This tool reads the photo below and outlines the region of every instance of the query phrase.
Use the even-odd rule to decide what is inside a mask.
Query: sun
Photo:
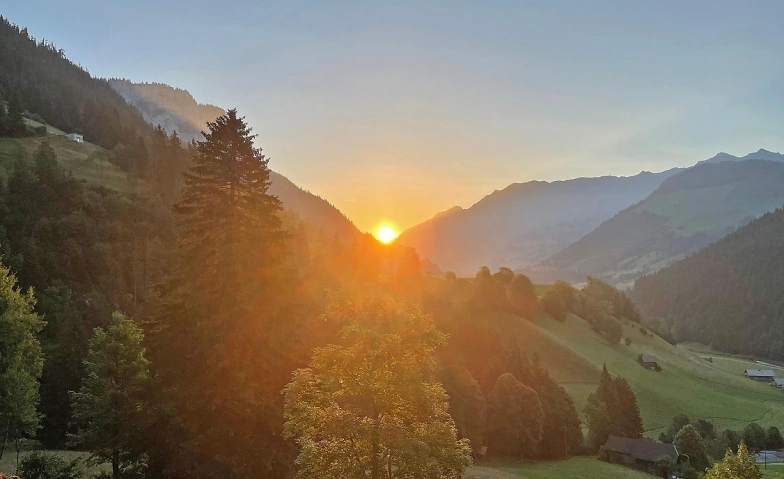
[[[392,227],[388,226],[384,226],[379,228],[376,234],[376,238],[383,243],[388,244],[395,240],[399,236]]]

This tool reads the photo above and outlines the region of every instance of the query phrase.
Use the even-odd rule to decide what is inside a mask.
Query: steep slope
[[[712,419],[718,429],[725,428],[741,429],[755,420],[770,426],[784,419],[784,403],[782,394],[769,386],[746,379],[743,374],[744,368],[760,367],[755,362],[739,360],[725,361],[718,357],[712,362],[681,346],[673,346],[654,334],[642,334],[638,324],[622,321],[623,337],[631,339],[631,346],[620,344],[611,346],[584,320],[570,313],[563,324],[544,315],[534,321],[528,321],[507,313],[495,313],[492,320],[500,337],[517,339],[522,351],[530,355],[536,354],[540,361],[567,390],[574,400],[578,412],[582,415],[589,394],[596,389],[602,365],[606,364],[612,374],[626,377],[637,396],[647,436],[654,437],[671,422],[673,416],[683,412],[693,418]],[[659,373],[642,368],[637,361],[638,354],[655,354],[663,367]]]
[[[185,141],[202,140],[201,131],[206,128],[206,123],[223,114],[224,110],[216,106],[199,104],[188,91],[158,83],[132,83],[127,80],[112,79],[108,82],[132,105],[138,108],[149,123],[160,126],[169,134],[175,131]],[[270,191],[282,200],[284,208],[292,210],[303,220],[322,230],[330,237],[336,235],[345,240],[350,240],[360,233],[349,219],[327,201],[300,188],[287,178],[272,171]]]
[[[11,172],[16,158],[23,154],[31,160],[41,144],[45,141],[55,150],[58,162],[76,178],[87,181],[90,185],[101,186],[121,192],[135,192],[142,188],[141,182],[135,179],[115,165],[107,161],[108,154],[105,150],[88,142],[76,143],[60,135],[50,135],[52,136],[19,139],[5,138],[0,138],[0,181],[5,181]]]
[[[580,178],[571,180],[550,182],[535,181],[511,185],[500,191],[495,191],[467,209],[455,207],[405,231],[398,240],[402,244],[416,248],[420,255],[429,258],[445,270],[451,270],[463,275],[472,274],[484,264],[494,269],[500,266],[522,268],[537,263],[569,245],[624,208],[641,200],[653,191],[667,178],[680,170],[670,170],[662,173],[644,172],[632,177],[620,177]]]
[[[543,267],[551,270],[577,272],[583,275],[592,275],[617,284],[629,281],[673,263],[717,240],[753,219],[782,205],[784,201],[784,163],[758,160],[747,160],[735,162],[703,163],[682,172],[664,181],[661,186],[643,201],[622,211],[587,235],[543,263]]]
[[[304,190],[297,186],[287,178],[273,171],[271,175],[271,183],[270,192],[275,195],[282,201],[284,208],[290,209],[297,213],[301,219],[324,231],[329,237],[337,236],[344,240],[351,240],[361,234],[354,224],[341,212],[327,201],[320,197]]]
[[[784,211],[779,209],[760,218],[688,258],[656,273],[639,279],[632,293],[633,298],[647,318],[672,331],[679,340],[699,341],[721,350],[737,353],[761,355],[784,361],[784,260]]]
[[[49,124],[66,132],[81,132],[86,140],[107,149],[113,149],[117,144],[129,145],[136,144],[140,138],[148,138],[155,131],[145,121],[137,109],[130,105],[112,89],[107,81],[90,77],[89,73],[66,58],[63,51],[48,42],[38,41],[30,35],[26,29],[20,28],[0,16],[0,95],[6,100],[13,98],[18,101],[23,110],[33,113],[46,120]]]
[[[130,104],[136,107],[141,113],[147,122],[155,126],[160,125],[170,136],[175,130],[183,141],[202,140],[201,131],[205,130],[207,121],[213,121],[225,112],[222,108],[212,105],[199,104],[188,91],[160,83],[133,83],[128,80],[120,79],[110,79],[109,84],[116,91]]]

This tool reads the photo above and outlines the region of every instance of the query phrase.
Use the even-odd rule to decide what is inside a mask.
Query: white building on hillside
[[[83,135],[75,133],[72,133],[64,135],[69,139],[76,142],[81,143],[83,142]]]

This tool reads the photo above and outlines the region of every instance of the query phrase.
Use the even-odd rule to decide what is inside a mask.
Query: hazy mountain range
[[[428,259],[444,270],[454,271],[460,275],[473,275],[482,265],[495,269],[503,265],[527,273],[536,280],[551,281],[556,278],[576,280],[591,274],[615,284],[627,282],[665,267],[714,242],[755,218],[782,205],[784,194],[784,155],[762,149],[741,157],[722,152],[687,169],[673,169],[659,173],[644,172],[630,177],[579,178],[565,181],[516,183],[488,195],[469,208],[453,207],[401,233],[398,242],[415,248],[421,257]],[[176,131],[184,140],[199,139],[206,124],[225,112],[217,106],[199,104],[188,91],[157,83],[132,83],[126,80],[110,80],[110,84],[153,125],[159,124],[169,133]],[[304,220],[328,234],[349,239],[360,233],[351,221],[327,201],[300,188],[283,176],[273,172],[271,191]]]
[[[583,178],[553,182],[535,181],[513,184],[502,190],[494,192],[467,209],[456,207],[436,215],[432,218],[403,232],[397,241],[415,247],[421,256],[428,257],[442,268],[463,275],[473,274],[483,264],[492,268],[504,266],[520,269],[535,265],[575,242],[621,210],[645,198],[665,180],[681,170],[674,169],[660,173],[644,172],[632,177],[615,177]]]
[[[541,264],[545,268],[557,271],[574,271],[583,276],[591,274],[613,283],[629,281],[669,265],[714,242],[754,219],[784,205],[784,164],[779,161],[745,160],[747,161],[704,162],[669,178],[657,189],[641,202],[622,211],[587,235]]]
[[[639,279],[631,293],[633,299],[654,329],[670,331],[680,341],[698,341],[720,350],[747,355],[763,356],[784,361],[784,263],[781,259],[784,254],[784,210],[779,209],[763,216],[689,257],[655,273]]]

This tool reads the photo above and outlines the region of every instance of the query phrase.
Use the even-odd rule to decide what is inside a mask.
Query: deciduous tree
[[[688,455],[690,464],[698,471],[704,471],[710,464],[706,450],[705,442],[696,429],[692,424],[687,424],[677,433],[674,439],[674,443],[680,453]]]
[[[2,262],[0,257],[0,459],[9,440],[18,440],[24,435],[32,436],[39,426],[40,418],[37,408],[39,401],[39,381],[43,366],[43,355],[37,335],[44,326],[43,320],[34,312],[35,300],[32,288],[25,292],[18,289],[16,278]]]
[[[490,453],[507,457],[531,457],[535,455],[542,436],[542,426],[544,418],[544,413],[538,396],[534,390],[522,384],[511,373],[505,373],[499,377],[494,387],[488,396],[487,441]]]
[[[330,321],[344,321],[340,343],[316,349],[308,368],[297,370],[292,381],[285,388],[285,435],[295,440],[301,449],[297,461],[298,477],[303,479],[386,478],[434,477],[459,479],[470,460],[470,445],[466,439],[458,440],[454,423],[448,412],[448,398],[443,388],[435,379],[435,365],[432,355],[436,347],[444,343],[445,336],[436,330],[430,318],[415,307],[398,305],[386,299],[361,295],[335,295],[330,301],[325,318]]]
[[[762,479],[762,474],[756,462],[755,456],[749,453],[746,447],[745,443],[741,442],[736,456],[728,449],[722,462],[717,463],[710,469],[706,472],[705,479]]]
[[[145,356],[143,332],[133,321],[119,312],[115,312],[107,329],[97,328],[89,342],[89,350],[85,363],[86,375],[78,392],[71,392],[74,421],[79,428],[73,439],[74,445],[86,448],[100,461],[110,463],[112,467],[112,478],[118,479],[123,473],[143,466],[140,443],[142,427],[142,415],[143,399],[149,379],[149,364]]]

